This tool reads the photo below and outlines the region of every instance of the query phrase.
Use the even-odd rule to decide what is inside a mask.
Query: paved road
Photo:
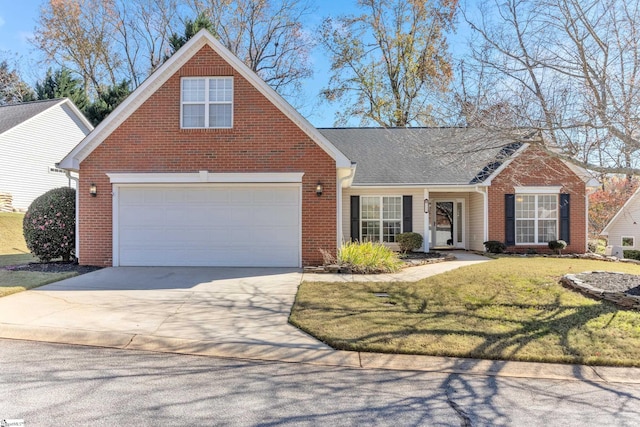
[[[588,382],[507,378],[452,374],[321,367],[302,364],[255,362],[215,358],[130,351],[7,340],[0,340],[0,419],[24,418],[26,426],[215,425],[261,426],[280,425],[328,425],[332,426],[371,425],[410,426],[414,425],[473,426],[523,425],[532,426],[582,426],[586,425],[635,426],[640,422],[640,388],[635,384],[593,383]]]

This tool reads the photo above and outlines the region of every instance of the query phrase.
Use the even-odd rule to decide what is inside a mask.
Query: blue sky
[[[39,9],[44,0],[0,0],[0,60],[6,59],[11,62],[17,60],[24,79],[32,85],[39,79],[43,78],[47,68],[51,66],[55,68],[54,64],[42,63],[42,55],[27,41],[32,34],[39,14]],[[313,52],[312,59],[315,71],[314,78],[304,83],[305,99],[309,100],[300,110],[316,127],[329,127],[333,126],[335,110],[339,106],[332,106],[316,102],[319,90],[327,83],[329,72],[329,65],[321,50],[317,49]],[[350,13],[355,10],[356,0],[316,0],[318,10],[315,16],[310,18],[311,27],[318,25],[324,16]],[[462,40],[450,40],[451,48],[455,51],[462,48]]]

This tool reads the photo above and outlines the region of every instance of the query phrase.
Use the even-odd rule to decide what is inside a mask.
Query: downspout
[[[489,240],[488,235],[489,218],[488,199],[488,187],[484,187],[476,186],[474,189],[475,192],[483,195],[484,222],[483,227],[483,238],[482,242],[485,242]]]
[[[352,179],[354,176],[356,168],[356,163],[352,162],[349,175],[338,179],[337,186],[337,192],[336,190],[337,198],[337,244],[336,248],[340,248],[342,244],[343,240],[343,217],[342,194],[342,184],[348,180]]]
[[[75,219],[76,217],[75,226],[75,254],[76,260],[79,260],[79,248],[80,250],[79,243],[79,177],[72,177],[70,170],[65,170],[65,174],[69,180],[69,184],[72,180],[76,182],[75,205]]]

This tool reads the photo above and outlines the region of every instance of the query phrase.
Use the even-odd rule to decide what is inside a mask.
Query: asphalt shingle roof
[[[472,128],[320,128],[320,132],[352,161],[358,163],[353,183],[357,185],[376,185],[425,184],[464,185],[481,183],[503,162],[520,147],[522,143],[488,130]]]
[[[0,106],[0,134],[1,134],[16,126],[46,110],[61,101],[61,99],[55,99],[53,100],[47,100]]]

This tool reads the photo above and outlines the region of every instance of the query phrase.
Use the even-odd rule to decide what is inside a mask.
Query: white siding
[[[622,249],[640,249],[640,200],[639,193],[635,193],[631,200],[628,203],[618,214],[616,219],[608,227],[608,245],[622,246],[622,237],[634,237],[634,247],[625,247]]]
[[[69,185],[69,181],[64,173],[50,172],[49,168],[53,166],[58,162],[90,132],[69,108],[66,104],[58,104],[36,116],[0,135],[0,149],[3,153],[0,157],[0,192],[10,193],[13,197],[13,207],[19,209],[27,209],[34,199],[51,189]]]
[[[342,205],[342,219],[343,241],[349,241],[351,233],[350,210],[350,196],[354,195],[363,196],[369,195],[388,196],[413,196],[412,206],[413,232],[419,233],[424,237],[424,220],[423,199],[424,189],[408,188],[376,189],[357,189],[347,188],[343,190]],[[397,250],[397,245],[393,244],[389,246]]]
[[[484,251],[484,247],[483,243],[485,234],[484,230],[485,222],[484,198],[482,194],[476,193],[469,193],[468,220],[468,249],[478,251]]]

